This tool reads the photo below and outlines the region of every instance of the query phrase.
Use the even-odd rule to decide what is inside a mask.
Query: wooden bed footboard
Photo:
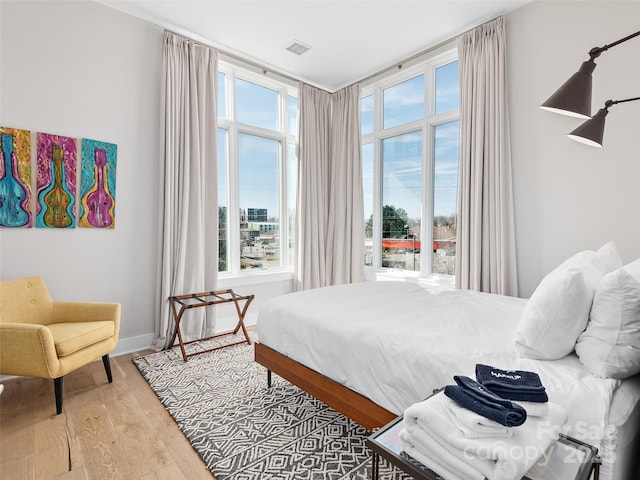
[[[398,416],[383,408],[364,396],[266,346],[256,341],[254,353],[255,361],[273,372],[354,421],[368,430],[383,426]]]

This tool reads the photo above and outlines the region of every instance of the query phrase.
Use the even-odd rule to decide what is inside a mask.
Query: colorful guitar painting
[[[88,139],[82,139],[82,162],[80,191],[81,199],[79,223],[79,227],[96,228],[115,228],[115,181],[117,145]]]
[[[38,150],[37,167],[38,172],[37,185],[37,203],[36,226],[47,228],[75,228],[76,182],[76,142],[73,138],[47,134],[38,132],[37,137]]]
[[[23,130],[0,128],[1,143],[0,158],[0,227],[32,227],[32,215],[30,207],[31,193],[30,150],[30,132]]]
[[[72,204],[72,196],[70,192],[65,189],[66,179],[66,172],[63,160],[64,160],[63,149],[59,146],[52,146],[52,162],[50,165],[50,175],[53,180],[51,184],[41,191],[40,197],[41,201],[45,208],[43,217],[45,225],[50,227],[63,228],[70,227],[73,223],[73,215],[69,212],[69,208]]]

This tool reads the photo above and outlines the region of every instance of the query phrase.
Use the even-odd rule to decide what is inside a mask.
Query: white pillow
[[[581,361],[590,372],[597,376],[607,378],[625,378],[640,372],[640,258],[632,263],[604,276],[597,287],[587,329],[579,336],[576,346],[576,351]]]
[[[606,264],[607,272],[611,272],[623,266],[623,262],[621,257],[613,241],[611,241],[601,247],[596,252],[605,260]]]
[[[598,283],[607,271],[608,263],[605,257],[593,251],[583,251],[571,257],[546,276],[542,280],[526,304],[515,333],[515,350],[521,357],[552,360],[562,358],[573,351],[577,338],[586,327],[596,287]]]

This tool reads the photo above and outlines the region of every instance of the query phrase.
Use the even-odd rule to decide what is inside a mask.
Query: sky
[[[278,166],[282,148],[286,148],[289,156],[293,156],[295,149],[292,145],[282,146],[277,140],[241,133],[238,138],[240,201],[240,208],[267,208],[269,217],[277,217],[279,213],[278,182]],[[422,131],[418,130],[382,140],[381,146],[383,170],[383,204],[391,204],[405,209],[411,218],[421,217],[422,161]],[[456,210],[459,126],[457,121],[436,126],[433,131],[435,160],[434,171],[434,216],[454,214]],[[277,91],[236,78],[236,117],[241,122],[274,130],[278,129],[279,95]],[[420,75],[384,90],[383,124],[386,129],[424,118],[424,75]],[[436,91],[435,108],[436,114],[458,108],[459,100],[457,61],[436,69]],[[373,144],[365,144],[362,149],[363,175],[365,198],[365,220],[369,218],[373,209]],[[226,188],[220,180],[226,177],[225,159],[229,145],[223,128],[219,128],[218,143],[219,173],[219,205],[226,205]],[[373,132],[373,95],[361,100],[362,135]],[[287,97],[287,126],[289,131],[297,131],[297,98]],[[219,116],[224,118],[228,112],[224,91],[224,72],[219,74],[218,109]],[[296,163],[289,159],[289,169]],[[287,192],[292,197],[294,189]]]
[[[279,173],[278,166],[283,155],[282,148],[287,148],[289,158],[295,150],[289,146],[283,147],[278,140],[240,132],[238,136],[239,180],[240,185],[239,196],[240,208],[267,208],[268,217],[279,217],[280,206],[278,193],[279,185]],[[242,79],[235,79],[236,99],[235,111],[237,120],[247,124],[275,131],[279,131],[279,91],[263,87]],[[226,177],[226,161],[229,144],[225,128],[218,128],[219,199],[219,205],[226,205],[227,189],[222,180]],[[218,116],[224,118],[229,114],[224,89],[224,73],[218,72]],[[289,131],[297,130],[297,112],[298,102],[295,97],[287,96],[287,127]],[[288,190],[288,196],[292,195],[292,191]],[[288,168],[291,169],[291,160]]]
[[[423,146],[422,129],[382,140],[381,146],[383,173],[383,204],[405,209],[411,218],[421,218],[422,175],[422,154]],[[443,215],[447,216],[456,213],[456,202],[458,163],[459,121],[437,125],[434,129],[434,216]],[[382,122],[385,128],[395,127],[412,121],[422,119],[424,114],[424,75],[419,75],[404,82],[385,89],[383,96],[383,117]],[[436,85],[435,114],[443,113],[459,107],[458,62],[453,62],[436,69]],[[365,219],[369,218],[373,211],[373,143],[363,145],[362,151],[365,212]],[[362,136],[374,132],[374,112],[373,95],[362,98]]]

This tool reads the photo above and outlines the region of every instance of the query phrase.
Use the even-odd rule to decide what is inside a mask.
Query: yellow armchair
[[[101,357],[110,384],[112,381],[109,354],[115,349],[118,340],[120,321],[120,305],[115,303],[64,302],[52,300],[44,280],[38,276],[0,282],[0,375],[31,376],[53,379],[57,414],[62,413],[62,380],[64,375]]]

